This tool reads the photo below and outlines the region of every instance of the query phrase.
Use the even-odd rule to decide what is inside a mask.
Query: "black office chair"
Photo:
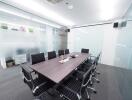
[[[58,54],[59,56],[64,55],[64,50],[58,50]]]
[[[65,49],[65,54],[69,54],[69,49]]]
[[[55,58],[56,58],[56,52],[54,51],[50,51],[52,52],[48,52],[48,60]]]
[[[90,60],[89,58],[87,64],[91,64],[95,65],[95,70],[97,66],[101,55],[101,53],[99,53],[96,58],[96,56],[90,56]]]
[[[34,64],[35,64],[45,61],[45,58],[44,53],[37,53],[39,54],[35,54],[31,55],[32,66]]]
[[[47,91],[51,88],[52,88],[54,84],[52,82],[48,81],[44,78],[42,78],[40,79],[37,74],[36,72],[35,72],[30,68],[24,65],[21,66],[22,70],[24,83],[25,83],[29,86],[32,91],[32,92],[36,99],[37,98],[38,98],[38,100],[42,93],[43,93]]]
[[[91,86],[93,83],[93,81],[99,83],[100,83],[100,80],[97,78],[96,78],[99,73],[100,75],[100,72],[98,72],[96,66],[97,68],[98,63],[101,53],[99,53],[99,55],[97,57],[93,56],[89,57],[91,58],[86,61],[88,62],[85,62],[81,65],[82,66],[77,69],[85,72],[88,68],[89,69],[90,66],[92,66],[92,77]]]
[[[60,96],[69,100],[82,100],[84,98],[89,100],[90,98],[89,92],[88,91],[89,89],[93,91],[94,93],[96,92],[94,88],[90,87],[90,84],[89,86],[91,79],[92,75],[91,73],[91,69],[90,69],[85,72],[85,73],[80,71],[78,76],[80,77],[76,78],[72,77],[71,78],[67,80],[59,87],[58,88],[57,90],[60,92]],[[84,95],[85,92],[87,96],[87,98],[86,98],[82,95]]]
[[[82,48],[81,51],[81,53],[89,53],[89,49],[86,49]]]
[[[94,63],[97,67],[101,54],[100,52],[97,57],[95,57]]]
[[[92,73],[93,73],[92,76],[93,80],[97,82],[98,83],[101,81],[97,78],[96,78],[98,74],[99,76],[100,72],[98,72],[96,67],[98,66],[98,62],[100,58],[101,53],[99,53],[99,54],[96,58],[95,56],[93,61],[94,67]]]
[[[79,68],[85,68],[83,69],[88,68],[90,68],[88,67],[94,65],[95,68],[98,64],[98,63],[101,53],[98,53],[100,54],[96,57],[97,56],[93,56],[89,55],[91,56],[86,60],[83,62],[82,62],[81,66],[83,66]]]

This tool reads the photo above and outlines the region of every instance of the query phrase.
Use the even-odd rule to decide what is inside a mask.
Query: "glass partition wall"
[[[60,34],[61,33],[60,28],[48,25],[40,22],[40,24],[38,21],[40,20],[38,19],[35,20],[38,22],[32,21],[32,19],[37,18],[35,15],[30,15],[31,19],[31,21],[18,15],[14,15],[7,12],[0,11],[0,57],[1,61],[6,61],[6,59],[12,59],[16,56],[25,54],[27,58],[26,58],[29,62],[30,60],[30,55],[35,53],[44,52],[47,57],[47,51],[62,49],[61,42],[62,38]],[[63,48],[66,49],[67,45]],[[65,38],[67,39],[66,35]]]
[[[117,38],[116,46],[115,51],[115,58],[114,65],[119,66],[123,68],[132,69],[132,21],[128,21],[127,24],[127,26],[121,29],[120,30],[119,34]]]

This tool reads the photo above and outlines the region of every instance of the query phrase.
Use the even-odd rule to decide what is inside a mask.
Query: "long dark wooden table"
[[[56,83],[59,83],[72,72],[85,60],[87,59],[89,55],[84,53],[72,53],[64,56],[66,59],[66,57],[70,57],[70,55],[78,55],[78,57],[74,58],[72,58],[68,61],[64,63],[63,64],[59,62],[61,59],[60,57],[55,58],[50,60],[47,60],[43,62],[37,64],[31,65],[32,66],[30,67],[39,73],[43,75],[49,79]]]

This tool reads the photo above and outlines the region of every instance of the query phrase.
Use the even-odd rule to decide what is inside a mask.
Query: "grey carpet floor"
[[[91,99],[92,100],[132,100],[132,70],[128,70],[120,68],[108,66],[106,65],[100,65],[99,64],[98,69],[101,73],[98,77],[99,78],[101,82],[95,84],[95,87],[98,93],[96,94],[92,94]],[[31,92],[27,85],[24,84],[22,80],[21,70],[19,66],[17,67],[9,68],[5,70],[0,70],[0,100],[33,100],[33,97]],[[58,100],[57,98],[53,98],[47,95],[46,96],[48,97],[44,97],[45,99],[43,100]]]
[[[96,89],[98,92],[97,94],[92,96],[92,100],[132,100],[132,70],[128,70],[120,68],[109,66],[104,65],[100,65],[98,69],[101,73],[102,74],[97,77],[99,78],[101,82],[100,83],[95,85]]]
[[[24,84],[22,80],[21,70],[20,67],[12,67],[14,68],[9,68],[5,70],[1,70],[0,73],[0,100],[32,100],[33,98],[33,97],[30,90],[27,85]]]
[[[0,70],[2,70],[3,69],[0,63]]]

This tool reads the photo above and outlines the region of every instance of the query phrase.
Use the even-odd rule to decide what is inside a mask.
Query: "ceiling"
[[[32,4],[29,4],[29,7],[23,6],[22,4],[18,4],[12,1],[17,1],[15,0],[0,0],[4,2],[5,2],[22,9],[29,12],[33,12],[32,13],[40,16],[58,23],[62,25],[64,25],[68,26],[68,24],[65,24],[66,22],[68,23],[72,22],[71,26],[72,25],[76,25],[78,26],[87,24],[91,24],[101,22],[108,21],[120,18],[122,18],[126,13],[132,2],[132,0],[64,0],[60,2],[55,4],[51,3],[46,0],[31,0],[37,3],[41,6],[46,8],[55,13],[59,16],[60,16],[64,19],[66,19],[64,23],[61,20],[59,23],[59,18],[55,18],[53,19],[43,14],[44,12],[40,10],[42,12],[38,12],[34,9],[29,9],[30,6],[32,6]],[[65,3],[67,2],[72,5],[73,5],[73,9],[68,9],[67,5]],[[131,12],[129,11],[130,14],[127,14],[127,16],[132,16],[132,9]],[[26,2],[25,3],[29,0],[25,0]],[[20,1],[24,1],[24,0],[20,0]],[[47,13],[46,13],[47,15],[49,14]]]
[[[131,5],[126,14],[125,17],[126,18],[129,20],[132,20],[132,5]]]

